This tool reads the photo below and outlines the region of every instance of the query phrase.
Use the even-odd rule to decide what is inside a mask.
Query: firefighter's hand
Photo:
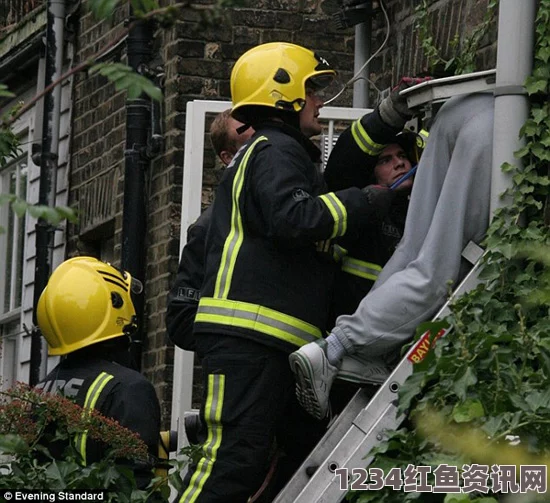
[[[431,77],[415,78],[407,77],[403,77],[400,81],[397,86],[393,88],[389,96],[382,100],[379,106],[380,115],[384,123],[394,128],[402,129],[407,121],[411,119],[413,114],[408,106],[406,97],[399,95],[401,91],[410,87],[431,79]]]
[[[388,212],[395,195],[395,191],[390,190],[389,187],[378,185],[370,185],[363,188],[362,191],[366,196],[371,207],[371,215],[380,221]]]

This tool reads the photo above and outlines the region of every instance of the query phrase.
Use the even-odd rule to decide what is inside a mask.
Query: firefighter
[[[399,183],[395,190],[395,195],[388,213],[381,218],[366,222],[359,231],[342,236],[335,247],[335,258],[340,264],[333,287],[331,309],[329,316],[328,326],[333,326],[339,316],[353,314],[359,304],[372,287],[380,272],[395,250],[403,234],[404,227],[414,176],[409,176],[412,169],[417,165],[425,142],[424,137],[411,131],[403,131],[385,141],[392,142],[384,145],[378,155],[372,155],[363,151],[353,132],[362,124],[371,128],[368,115],[357,121],[341,134],[329,158],[325,172],[325,178],[329,190],[337,190],[350,186],[361,187],[371,183],[387,186]],[[331,414],[339,413],[347,404],[358,388],[358,384],[367,387],[369,383],[364,383],[343,371],[339,373],[330,395]]]
[[[396,187],[393,201],[387,214],[378,219],[367,221],[356,233],[349,233],[339,239],[336,249],[335,258],[340,261],[341,266],[336,277],[329,326],[332,326],[338,316],[353,313],[363,298],[371,288],[382,268],[392,255],[402,236],[414,177],[410,176]],[[369,184],[377,184],[383,186],[390,186],[399,180],[417,165],[424,145],[424,140],[422,136],[411,131],[404,131],[389,137],[377,156],[362,151],[353,133],[362,122],[368,128],[373,128],[368,115],[357,121],[341,134],[329,158],[324,175],[329,190],[340,190],[349,186],[362,187]]]
[[[254,47],[238,59],[231,73],[232,116],[257,131],[225,171],[215,197],[207,241],[205,276],[195,322],[197,353],[202,357],[204,392],[199,437],[203,445],[203,457],[188,472],[180,502],[245,502],[259,487],[267,471],[271,448],[275,439],[286,455],[282,468],[289,477],[313,447],[326,428],[326,423],[312,420],[299,406],[294,393],[295,382],[288,364],[288,355],[303,344],[323,337],[335,265],[324,252],[330,247],[330,240],[355,229],[366,219],[371,219],[389,207],[394,194],[384,187],[351,188],[328,193],[316,164],[321,152],[308,138],[321,132],[318,113],[323,104],[319,92],[333,81],[335,72],[324,59],[308,49],[292,44],[275,42]]]
[[[329,412],[329,394],[335,378],[350,361],[355,373],[377,385],[384,382],[398,358],[402,345],[412,337],[418,324],[434,315],[447,299],[450,280],[455,285],[464,277],[470,267],[461,258],[461,252],[470,241],[478,243],[483,239],[489,222],[490,174],[494,112],[494,97],[490,94],[479,93],[451,98],[438,112],[419,166],[411,198],[403,238],[395,252],[380,274],[374,286],[361,302],[353,314],[339,317],[328,338],[321,343],[304,345],[289,358],[298,383],[297,392],[302,405],[313,417],[322,418]]]
[[[49,354],[62,357],[61,361],[37,387],[47,392],[61,394],[72,399],[83,408],[92,408],[138,434],[148,447],[150,462],[133,464],[138,489],[145,489],[152,478],[153,461],[158,451],[160,428],[160,407],[153,385],[138,372],[128,367],[131,335],[136,329],[136,314],[130,293],[140,294],[142,289],[141,283],[126,272],[91,257],[82,256],[68,259],[55,269],[40,297],[37,308],[37,319],[39,327],[49,346]],[[104,445],[88,438],[85,442],[75,444],[85,465],[100,460],[106,454]]]
[[[176,279],[167,297],[167,308],[166,319],[167,333],[171,341],[177,346],[184,350],[195,351],[195,338],[193,334],[193,325],[198,305],[201,287],[204,275],[204,257],[206,236],[210,220],[211,205],[200,216],[187,230],[187,241],[182,251]],[[210,131],[210,139],[216,153],[224,165],[228,165],[238,150],[253,134],[253,129],[249,128],[241,134],[236,131],[243,124],[231,117],[229,109],[218,114],[211,124]]]

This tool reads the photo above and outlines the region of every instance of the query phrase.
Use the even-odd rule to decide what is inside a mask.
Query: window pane
[[[14,295],[12,309],[21,307],[23,282],[24,243],[25,233],[25,219],[21,217],[18,221],[17,243],[16,247],[17,253],[16,261],[15,278],[12,279],[15,283]],[[27,166],[26,162],[22,162],[19,166],[19,179],[18,194],[22,199],[26,199],[27,175]]]
[[[21,306],[23,279],[23,259],[25,231],[24,218],[18,218],[12,210],[10,205],[1,205],[0,210],[0,220],[3,224],[5,231],[1,241],[0,252],[0,272],[3,276],[4,282],[0,281],[2,298],[0,305],[0,312],[8,312]],[[25,160],[19,160],[0,172],[0,193],[8,193],[15,194],[22,198],[26,198],[27,166]]]
[[[17,359],[16,358],[16,342],[18,333],[20,329],[19,318],[6,323],[0,326],[0,389],[7,389],[15,384]]]

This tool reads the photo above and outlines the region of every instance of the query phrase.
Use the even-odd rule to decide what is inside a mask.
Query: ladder
[[[276,498],[273,503],[335,503],[343,500],[348,490],[346,484],[342,484],[341,476],[336,474],[337,469],[347,468],[350,475],[353,468],[367,468],[373,458],[364,458],[373,448],[385,439],[385,431],[397,429],[406,416],[397,414],[399,388],[412,373],[414,362],[420,360],[429,342],[430,333],[426,332],[407,353],[371,400],[368,391],[360,389],[336,419],[316,447]],[[478,275],[483,251],[476,245],[470,242],[461,255],[475,265],[454,291],[450,298],[433,319],[441,319],[449,313],[449,304],[458,297],[479,285]],[[451,329],[447,329],[436,334],[437,338],[444,336]]]
[[[335,503],[343,500],[348,491],[348,484],[342,482],[341,469],[346,469],[349,475],[354,468],[367,468],[372,461],[372,457],[365,458],[371,450],[385,439],[386,431],[394,431],[404,421],[405,415],[398,415],[398,393],[401,386],[412,373],[414,363],[421,360],[429,346],[430,336],[428,331],[414,344],[372,398],[368,390],[360,389],[334,421],[322,439],[276,498],[273,503]],[[427,117],[431,117],[433,105],[455,96],[475,92],[491,92],[495,86],[495,69],[455,77],[431,80],[401,91],[407,97],[409,108],[421,108]],[[450,303],[479,284],[479,272],[483,249],[470,242],[463,251],[462,256],[472,264],[472,268],[434,318],[441,319],[448,314]],[[439,332],[435,337],[440,338],[450,332],[449,328]]]

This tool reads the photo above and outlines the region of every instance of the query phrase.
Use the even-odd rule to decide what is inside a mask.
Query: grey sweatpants
[[[461,252],[470,240],[479,244],[486,232],[489,220],[494,101],[493,95],[480,93],[453,98],[444,105],[437,115],[419,165],[413,188],[403,237],[393,256],[385,266],[372,289],[362,301],[354,314],[339,316],[332,331],[350,354],[365,364],[365,376],[372,376],[371,380],[381,382],[388,374],[387,362],[394,357],[401,346],[412,337],[418,324],[429,319],[442,305],[448,296],[450,279],[455,286],[466,272],[461,267]]]

